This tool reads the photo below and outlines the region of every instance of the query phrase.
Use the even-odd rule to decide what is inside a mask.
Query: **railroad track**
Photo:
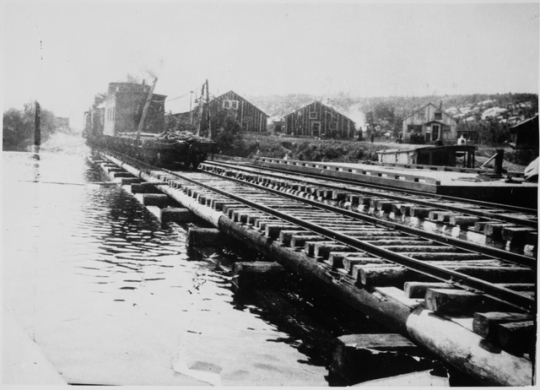
[[[274,168],[270,169],[219,162],[206,162],[201,166],[203,170],[262,184],[274,188],[280,188],[285,192],[292,192],[325,202],[333,202],[336,206],[406,223],[410,222],[410,217],[415,217],[422,221],[428,221],[448,226],[452,229],[457,226],[465,239],[468,232],[486,236],[490,244],[497,247],[506,247],[510,250],[523,253],[526,245],[535,247],[537,243],[537,230],[538,220],[537,211],[532,209],[456,198],[415,192],[406,192],[399,190],[356,184],[322,175],[300,175],[281,169]],[[528,248],[529,255],[536,256],[534,249]],[[446,229],[448,235],[453,231]]]
[[[517,356],[531,356],[534,338],[536,275],[536,259],[516,253],[462,241],[396,223],[300,196],[295,189],[270,188],[255,180],[247,180],[204,171],[182,172],[155,168],[122,156],[122,161],[127,161],[140,176],[150,177],[157,187],[167,188],[166,193],[182,193],[205,209],[210,209],[226,217],[230,224],[241,226],[254,242],[259,236],[267,243],[276,243],[281,254],[286,252],[308,258],[314,270],[325,280],[362,295],[366,292],[370,294],[382,288],[394,289],[412,307],[423,306],[442,316],[475,318],[471,330]],[[508,331],[512,335],[494,336],[494,324],[512,325]],[[117,157],[105,156],[118,165],[125,166]]]

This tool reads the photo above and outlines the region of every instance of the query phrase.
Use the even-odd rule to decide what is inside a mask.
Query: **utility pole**
[[[197,130],[197,135],[200,136],[201,132],[201,128],[203,123],[202,118],[204,111],[204,95],[205,83],[203,83],[201,89],[201,94],[199,98],[198,113],[198,118],[197,116],[198,121]]]
[[[144,128],[144,124],[148,110],[149,107],[152,99],[153,93],[154,90],[157,83],[158,77],[154,77],[154,82],[148,94],[143,110],[141,119],[139,123],[138,129],[137,131],[136,140],[137,142],[140,138],[140,134],[143,128]]]
[[[38,102],[36,100],[35,105],[35,119],[34,140],[34,153],[40,154],[39,153],[40,146],[41,140],[40,117],[40,106]]]
[[[190,91],[190,124],[193,125],[193,116],[192,105],[193,91]]]
[[[209,101],[210,103],[209,94],[209,87],[208,80],[206,80],[206,95],[207,109],[207,113],[208,133],[208,138],[212,139],[211,138],[212,136],[211,121],[210,108]]]

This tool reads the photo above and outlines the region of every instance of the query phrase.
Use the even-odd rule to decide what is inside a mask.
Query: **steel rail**
[[[465,289],[475,289],[489,297],[528,312],[532,312],[535,307],[535,300],[512,290],[498,286],[488,282],[456,271],[450,270],[418,260],[410,258],[362,241],[311,222],[305,221],[278,211],[274,209],[249,200],[245,198],[200,182],[182,175],[176,172],[161,168],[164,172],[244,204],[250,207],[313,231],[317,233],[360,250],[366,251],[390,261],[404,266],[415,271],[442,281],[448,282]],[[303,204],[306,199],[298,198]],[[257,188],[261,186],[249,184]],[[267,192],[268,188],[261,188]],[[287,196],[294,200],[294,196]],[[214,174],[222,179],[224,177]],[[320,204],[314,205],[320,208]],[[337,209],[340,213],[343,209]],[[242,182],[243,186],[248,183]],[[376,224],[380,224],[377,219]]]
[[[243,184],[249,185],[286,197],[321,208],[344,215],[371,223],[384,226],[388,228],[439,242],[443,244],[450,245],[471,251],[476,252],[522,265],[536,269],[537,265],[537,261],[535,258],[503,250],[466,241],[447,236],[443,236],[427,231],[390,221],[382,220],[375,217],[334,206],[279,191],[252,183],[245,182],[236,178],[227,177],[227,179],[236,181]],[[210,172],[206,172],[218,176],[224,176]]]
[[[365,186],[388,191],[410,193],[408,194],[423,196],[432,196],[440,199],[458,202],[466,202],[480,206],[494,208],[505,208],[510,211],[537,214],[537,209],[508,205],[465,198],[460,198],[447,195],[433,194],[428,194],[424,192],[407,189],[397,188],[358,181],[357,184]],[[338,182],[351,185],[350,180],[343,179],[312,173],[293,171],[280,168],[257,165],[254,163],[250,163],[243,166],[261,169],[261,168],[291,174],[301,174],[302,176]],[[230,166],[238,167],[238,165],[221,161],[206,160],[204,163],[209,163],[226,164]]]
[[[394,189],[384,188],[384,190],[394,192],[408,192],[425,197],[431,196],[435,200],[446,200],[461,203],[467,203],[478,206],[505,209],[509,211],[526,213],[531,214],[537,214],[537,210],[493,203],[453,197],[442,195],[434,195],[421,192],[409,191],[398,189]],[[518,218],[476,209],[467,209],[457,206],[445,204],[437,204],[437,208],[460,212],[467,214],[485,217],[491,219],[505,221],[529,227],[538,228],[538,221],[523,219]],[[326,187],[358,193],[379,196],[410,203],[416,203],[430,207],[434,207],[431,201],[419,199],[412,199],[409,197],[397,195],[375,193],[368,190],[363,190],[323,183],[315,183],[301,179],[297,180],[306,183],[322,185]],[[308,176],[314,179],[319,179],[351,185],[351,182],[341,179],[306,173],[302,173],[302,176]],[[226,167],[247,172],[254,172],[242,167],[234,164],[212,161],[205,161],[204,164]],[[264,169],[268,169],[290,175],[298,175],[300,173],[271,167],[264,167]],[[260,173],[271,177],[280,178],[279,174],[265,173]],[[251,165],[251,169],[260,169],[263,167]],[[280,177],[285,180],[296,180],[293,178]],[[370,185],[370,187],[379,188],[374,185]],[[359,182],[358,185],[364,185]]]

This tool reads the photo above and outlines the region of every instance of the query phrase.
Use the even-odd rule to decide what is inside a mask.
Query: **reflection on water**
[[[208,384],[277,386],[282,385],[326,386],[326,366],[331,341],[339,335],[358,330],[358,317],[343,315],[339,309],[325,307],[325,298],[302,298],[301,286],[294,282],[286,283],[277,291],[262,291],[240,297],[231,291],[231,276],[226,265],[235,260],[254,259],[257,255],[250,252],[237,253],[229,248],[195,257],[185,249],[186,230],[177,226],[164,226],[132,197],[117,186],[105,185],[101,171],[87,162],[84,156],[41,153],[39,161],[29,153],[3,153],[3,232],[4,304],[42,348],[45,354],[70,383],[179,385]],[[200,371],[219,369],[219,378]]]

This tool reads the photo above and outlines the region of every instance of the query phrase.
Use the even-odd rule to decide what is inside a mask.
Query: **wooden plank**
[[[429,216],[430,211],[433,211],[434,209],[424,207],[414,206],[410,208],[410,213],[412,217],[415,217],[421,219],[425,218]]]
[[[322,240],[318,240],[320,239],[306,241],[304,246],[304,250],[308,256],[313,257],[317,257],[315,253],[316,245],[320,243],[322,243],[326,245],[333,245],[337,242],[328,240],[328,238],[322,236]]]
[[[492,300],[481,294],[478,294],[463,290],[455,289],[447,289],[429,288],[426,292],[425,300],[427,308],[439,314],[448,315],[471,316],[478,311],[488,311],[508,308],[508,306],[500,302]]]
[[[484,234],[487,236],[495,238],[499,238],[501,237],[503,228],[507,227],[516,226],[515,224],[507,223],[489,223],[491,224],[486,224],[484,227]]]
[[[412,309],[417,307],[422,304],[424,300],[423,297],[420,299],[413,299],[407,296],[403,290],[395,287],[377,287],[373,290],[382,294],[387,297],[396,301]]]
[[[528,234],[536,231],[532,228],[524,227],[504,227],[502,230],[502,236],[503,240],[507,241],[518,242],[524,242]]]
[[[343,259],[343,266],[344,270],[346,270],[348,274],[352,275],[355,280],[358,280],[358,272],[355,272],[355,266],[370,265],[387,265],[391,264],[383,260],[375,257],[363,256],[365,257],[347,257]]]
[[[448,269],[492,282],[499,283],[522,283],[533,282],[536,276],[534,272],[527,268],[510,267],[502,268],[498,266],[476,266],[460,264],[462,262],[452,262],[453,264],[438,264]],[[405,282],[409,281],[432,282],[439,281],[401,266],[389,266],[382,269],[380,268],[354,266],[360,268],[360,280],[363,285],[372,286],[403,286]]]
[[[280,234],[281,231],[284,230],[294,228],[295,226],[291,224],[286,224],[280,223],[282,224],[270,224],[266,225],[265,230],[265,236],[269,238],[275,239],[279,238]]]
[[[297,235],[301,235],[303,234],[310,235],[313,233],[307,230],[281,230],[280,233],[279,238],[280,242],[284,245],[290,245],[292,236]]]
[[[413,352],[420,353],[417,349],[416,345],[406,338],[401,335],[393,333],[375,334],[369,333],[371,334],[359,334],[343,336],[339,338],[344,344],[352,346],[356,349],[369,349],[379,351],[408,352]]]
[[[481,219],[479,217],[462,215],[454,215],[450,217],[449,222],[450,225],[465,226],[473,225]]]
[[[346,251],[357,252],[357,250],[346,245],[341,244],[337,243],[328,244],[324,242],[314,243],[314,256],[318,257],[322,257],[324,259],[328,259],[330,252],[335,251],[339,251],[344,252]]]
[[[503,349],[519,354],[529,350],[529,347],[536,342],[536,337],[535,322],[531,320],[530,321],[516,322],[497,324],[496,341]]]
[[[397,334],[357,334],[340,336],[336,341],[332,352],[329,370],[331,376],[340,379],[336,384],[342,386],[351,385],[368,380],[384,377],[390,375],[396,375],[431,368],[424,359],[414,359],[413,356],[424,356],[423,352],[411,342]]]
[[[237,262],[233,264],[233,284],[238,288],[246,289],[247,288],[259,288],[275,284],[282,280],[285,274],[285,270],[282,265],[274,262]]]
[[[452,284],[440,282],[404,282],[404,289],[405,295],[409,298],[424,298],[426,293],[427,289],[432,288],[438,288],[449,289],[454,288]]]
[[[488,337],[492,338],[496,337],[497,329],[497,325],[506,323],[533,320],[534,316],[527,314],[511,312],[488,312],[484,313],[475,313],[473,321],[473,332],[485,338]]]
[[[307,236],[303,235],[294,235],[291,237],[290,246],[293,247],[304,247],[307,241],[324,241],[328,239],[324,237],[319,235],[311,235]]]

